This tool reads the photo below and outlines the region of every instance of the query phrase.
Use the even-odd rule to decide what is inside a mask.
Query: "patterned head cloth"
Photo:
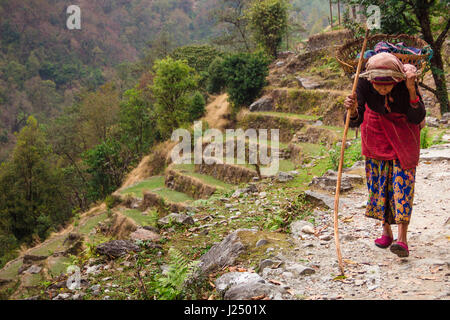
[[[394,55],[386,52],[383,52],[370,57],[366,64],[366,72],[362,73],[360,77],[365,77],[373,83],[383,85],[395,84],[406,79],[405,73],[408,71],[415,71],[417,70],[415,66],[408,64],[403,65],[401,61]]]

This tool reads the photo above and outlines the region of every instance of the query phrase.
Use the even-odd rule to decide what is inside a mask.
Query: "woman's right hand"
[[[352,117],[355,117],[357,114],[357,103],[356,94],[352,94],[354,95],[349,95],[344,102],[344,105],[345,107]]]

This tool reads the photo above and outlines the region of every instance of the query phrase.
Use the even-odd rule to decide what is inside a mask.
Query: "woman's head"
[[[386,95],[389,94],[397,83],[403,80],[404,70],[404,66],[401,62],[395,55],[388,53],[383,52],[371,57],[366,64],[366,69],[371,75],[369,79],[372,85],[377,92],[382,95]],[[394,76],[394,74],[399,76],[401,77]]]

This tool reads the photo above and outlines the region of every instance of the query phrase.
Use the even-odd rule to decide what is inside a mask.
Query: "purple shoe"
[[[385,235],[382,235],[382,236],[374,241],[376,246],[380,247],[381,248],[386,248],[390,246],[393,241],[393,238],[390,237]]]
[[[390,248],[391,252],[392,252],[398,255],[396,256],[403,257],[407,257],[409,256],[409,252],[407,244],[400,242],[396,241]]]

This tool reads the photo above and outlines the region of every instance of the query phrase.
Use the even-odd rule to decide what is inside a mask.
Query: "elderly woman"
[[[382,236],[374,241],[376,246],[383,248],[388,248],[400,257],[407,257],[409,253],[407,242],[407,233],[412,211],[414,194],[416,166],[418,165],[420,149],[420,124],[427,114],[416,84],[416,68],[411,65],[403,65],[399,59],[390,53],[379,53],[368,60],[366,64],[366,71],[362,73],[357,86],[356,96],[349,95],[345,102],[345,106],[350,114],[350,127],[361,127],[362,154],[366,157],[365,165],[369,197],[366,209],[366,216],[377,219],[382,221],[383,231]],[[398,236],[397,241],[393,243],[392,224],[398,224]]]

